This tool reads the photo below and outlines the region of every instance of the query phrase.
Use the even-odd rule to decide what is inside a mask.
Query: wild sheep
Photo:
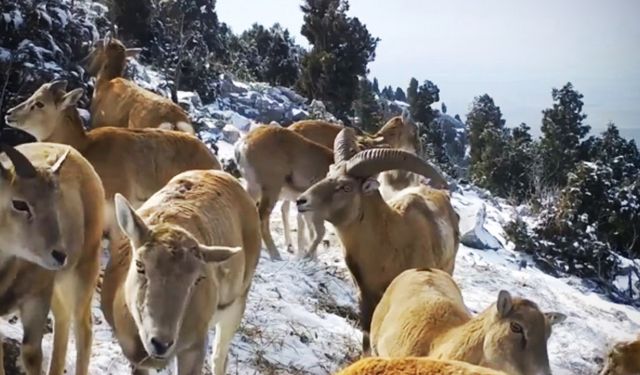
[[[139,49],[127,49],[119,40],[112,38],[109,33],[104,39],[96,42],[95,47],[88,57],[88,71],[97,77],[91,105],[91,127],[114,126],[133,128],[159,128],[169,130],[175,130],[195,134],[193,127],[186,112],[178,105],[166,98],[142,88],[130,80],[123,78],[127,58],[137,55],[140,51]]]
[[[136,212],[122,195],[115,197],[118,222],[131,243],[121,243],[114,267],[105,271],[102,294],[102,306],[123,352],[134,368],[134,374],[145,375],[148,369],[164,367],[176,356],[178,375],[201,374],[207,347],[207,335],[210,324],[216,324],[216,336],[212,361],[212,369],[216,375],[224,375],[230,342],[242,319],[247,296],[259,257],[260,245],[259,219],[254,202],[235,178],[227,173],[218,171],[189,171],[174,177],[165,187],[155,194]]]
[[[73,321],[77,354],[76,363],[76,375],[87,375],[91,354],[92,332],[91,302],[99,271],[99,258],[103,224],[103,189],[99,178],[91,165],[75,150],[68,146],[48,143],[22,144],[15,149],[3,144],[2,149],[7,157],[0,157],[0,316],[18,310],[23,325],[22,362],[28,375],[41,375],[43,356],[41,342],[47,323],[47,316],[51,308],[54,318],[53,346],[49,375],[62,375],[64,371],[70,325]],[[0,374],[4,374],[2,347],[0,343]]]
[[[92,164],[102,181],[105,191],[107,223],[109,231],[113,232],[116,227],[112,204],[115,193],[121,193],[137,207],[149,197],[161,188],[174,176],[183,171],[198,169],[221,169],[220,163],[208,148],[194,136],[185,133],[155,129],[127,129],[111,127],[105,127],[86,132],[76,109],[76,104],[82,95],[82,89],[76,89],[65,94],[66,81],[55,81],[43,85],[27,100],[8,111],[5,119],[9,125],[30,133],[39,141],[62,143],[70,145],[80,152]]]
[[[379,148],[356,152],[358,148],[353,130],[346,128],[336,138],[334,149],[335,162],[326,177],[312,186],[299,197],[297,204],[299,212],[313,212],[334,225],[344,248],[346,263],[360,290],[361,325],[364,332],[363,349],[368,350],[368,334],[373,311],[389,283],[404,270],[415,267],[434,267],[453,273],[459,238],[458,218],[451,205],[448,192],[421,186],[408,189],[387,203],[383,200],[378,190],[377,174],[385,170],[404,169],[427,177],[436,188],[447,188],[447,182],[433,167],[412,154],[400,150]]]
[[[457,361],[440,360],[428,358],[382,358],[368,357],[360,360],[339,372],[335,375],[439,375],[507,375],[506,373]]]
[[[514,298],[506,291],[500,291],[497,302],[474,318],[464,305],[460,290],[448,273],[434,269],[411,269],[400,274],[389,286],[373,315],[371,334],[371,354],[387,357],[429,356],[433,358],[457,360],[488,367],[515,375],[551,374],[547,350],[547,341],[551,333],[551,326],[565,318],[561,313],[542,313],[535,303],[526,299]]]
[[[270,126],[259,126],[245,135],[235,146],[235,158],[242,175],[246,179],[248,192],[258,202],[264,242],[272,259],[282,259],[273,241],[270,230],[270,215],[278,199],[295,200],[300,193],[325,176],[329,169],[329,165],[333,163],[333,152],[329,149],[285,128]],[[315,249],[324,235],[324,225],[322,219],[315,222],[315,237],[311,249]],[[314,255],[312,250],[307,255]]]
[[[615,344],[609,353],[606,364],[600,375],[629,375],[640,374],[640,335],[635,341],[621,342]]]

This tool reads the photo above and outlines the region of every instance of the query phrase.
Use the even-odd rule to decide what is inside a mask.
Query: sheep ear
[[[512,298],[509,292],[505,290],[501,290],[498,296],[498,300],[496,305],[498,313],[501,317],[505,317],[511,312],[513,305]]]
[[[377,178],[372,177],[368,177],[364,182],[362,186],[362,190],[364,194],[370,194],[374,192],[375,191],[377,191],[380,185],[377,179]]]
[[[116,217],[120,228],[125,235],[131,240],[135,247],[139,247],[145,241],[148,236],[149,230],[145,223],[137,214],[125,197],[118,193],[115,196],[115,201]]]
[[[85,91],[81,88],[77,88],[67,93],[62,97],[62,102],[61,100],[60,107],[61,109],[65,109],[76,106],[78,102],[81,98],[84,92]]]
[[[567,319],[567,317],[565,314],[557,312],[548,312],[543,314],[545,315],[548,324],[551,326],[561,323]]]
[[[142,49],[143,48],[127,48],[125,51],[125,55],[127,58],[131,58],[136,57],[141,53]]]
[[[242,247],[215,246],[210,246],[200,245],[200,252],[204,261],[208,263],[212,262],[213,263],[226,261],[234,255],[242,251]]]

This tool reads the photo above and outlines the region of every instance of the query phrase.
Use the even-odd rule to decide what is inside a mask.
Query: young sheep
[[[526,375],[551,374],[547,350],[547,341],[551,333],[551,326],[564,319],[564,315],[557,313],[542,313],[535,303],[525,299],[513,298],[505,291],[500,291],[497,302],[473,318],[464,304],[460,290],[448,273],[434,269],[412,269],[403,272],[391,283],[374,312],[371,331],[371,348],[374,355],[393,357],[428,356],[434,358],[457,360],[488,367],[515,375]]]
[[[635,375],[640,374],[640,335],[636,340],[632,341],[616,343],[608,354],[607,362],[600,375]]]
[[[136,56],[141,50],[137,49],[128,49],[118,40],[107,34],[104,39],[97,42],[94,49],[88,57],[88,70],[91,74],[96,75],[96,82],[91,107],[91,127],[114,126],[133,128],[159,128],[169,130],[175,130],[195,134],[193,127],[186,112],[178,105],[166,98],[142,88],[133,82],[122,77],[128,57]]]
[[[177,356],[177,375],[201,374],[206,353],[209,324],[216,324],[216,336],[212,361],[213,372],[217,375],[224,375],[230,342],[241,321],[252,279],[259,257],[260,246],[259,217],[254,202],[235,178],[227,173],[218,171],[189,171],[174,177],[165,187],[155,194],[136,212],[120,194],[115,197],[118,224],[131,242],[121,244],[112,267],[105,272],[102,293],[102,307],[123,352],[134,368],[134,374],[141,375],[147,374],[149,368],[162,368]]]
[[[209,149],[194,136],[180,132],[151,129],[127,129],[112,127],[105,127],[86,132],[75,105],[82,95],[82,89],[76,89],[66,93],[66,81],[55,81],[43,85],[27,100],[8,111],[5,119],[8,124],[31,134],[39,141],[68,144],[76,149],[92,164],[102,181],[105,190],[107,229],[111,234],[118,233],[113,212],[113,198],[116,192],[121,193],[137,207],[149,197],[161,188],[174,176],[183,171],[198,169],[221,169],[220,163]]]
[[[506,373],[457,361],[440,360],[428,358],[380,358],[368,357],[360,360],[339,372],[335,375],[438,375],[507,375]]]
[[[262,233],[265,244],[272,259],[282,259],[273,241],[270,230],[270,215],[278,199],[295,200],[300,193],[325,176],[333,159],[333,152],[329,149],[311,141],[287,129],[276,126],[260,126],[251,131],[235,145],[235,157],[239,168],[247,183],[247,189],[252,197],[259,202],[259,212],[262,225]],[[314,256],[314,252],[325,233],[323,220],[313,220],[315,236],[308,256]]]
[[[346,263],[360,290],[361,298],[361,325],[364,332],[363,349],[368,350],[368,334],[373,311],[389,283],[404,270],[415,267],[433,267],[453,272],[459,237],[458,218],[451,205],[448,192],[425,186],[410,188],[389,202],[385,202],[378,191],[377,174],[386,170],[405,169],[427,177],[436,188],[447,188],[447,182],[434,168],[414,155],[400,150],[379,148],[357,152],[355,132],[351,129],[343,129],[336,139],[334,150],[335,163],[325,178],[313,185],[298,198],[297,205],[299,212],[311,212],[334,224],[344,248]]]
[[[28,375],[40,375],[42,370],[42,352],[41,341],[47,325],[47,316],[51,308],[54,318],[53,348],[49,371],[50,375],[64,374],[70,324],[74,323],[76,350],[76,375],[87,375],[91,353],[92,333],[91,302],[99,271],[100,244],[103,228],[103,191],[100,179],[90,164],[76,151],[68,146],[46,143],[32,143],[19,146],[15,149],[3,145],[2,149],[7,157],[0,157],[0,316],[16,311],[20,314],[24,332],[21,351],[23,365]],[[2,346],[0,341],[0,374],[4,375]]]

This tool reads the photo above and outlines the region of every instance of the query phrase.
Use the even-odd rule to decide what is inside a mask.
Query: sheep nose
[[[162,356],[165,355],[168,351],[173,345],[173,341],[164,342],[156,337],[152,337],[150,340],[156,355]]]
[[[51,255],[57,263],[61,266],[65,264],[67,257],[68,256],[64,253],[55,249],[51,251]]]
[[[297,206],[301,206],[304,205],[308,202],[306,198],[299,198],[296,202]]]

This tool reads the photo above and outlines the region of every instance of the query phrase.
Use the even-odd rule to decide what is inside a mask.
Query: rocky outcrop
[[[464,245],[471,248],[483,250],[490,250],[502,248],[502,244],[490,233],[484,228],[486,217],[486,206],[484,203],[476,215],[476,222],[473,228],[462,236],[460,242]]]

